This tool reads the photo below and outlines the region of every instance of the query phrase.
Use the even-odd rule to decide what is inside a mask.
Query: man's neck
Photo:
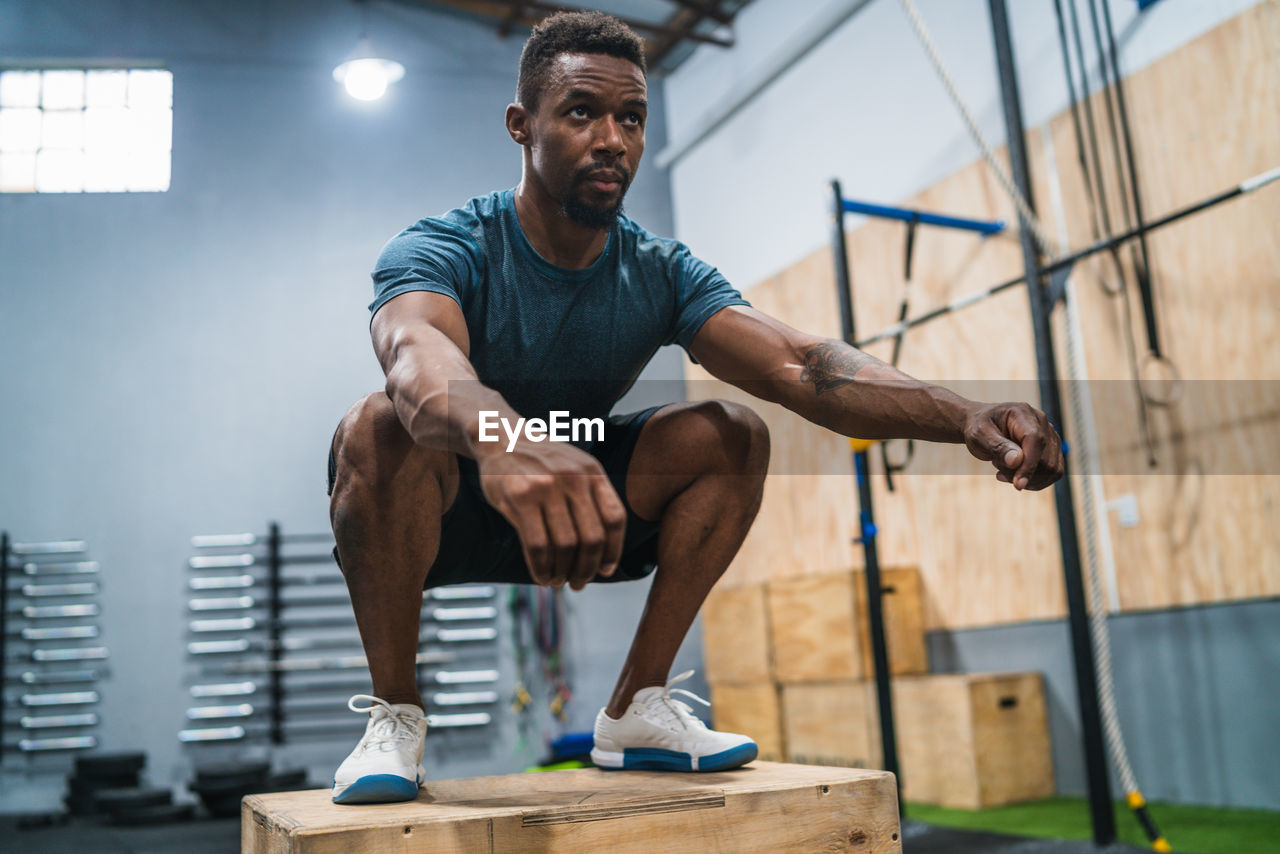
[[[581,269],[590,266],[604,250],[608,237],[608,230],[590,228],[570,220],[560,206],[540,188],[523,179],[515,192],[515,209],[521,227],[527,239],[538,254],[550,263],[569,269]]]

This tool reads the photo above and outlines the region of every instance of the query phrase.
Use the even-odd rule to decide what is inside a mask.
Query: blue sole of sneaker
[[[385,774],[361,777],[332,799],[335,804],[362,804],[398,802],[412,800],[417,797],[419,789],[417,782],[397,775]]]
[[[728,770],[739,767],[755,760],[758,754],[758,746],[754,743],[748,743],[719,753],[701,757],[699,761],[699,771],[707,772]]]
[[[649,770],[694,772],[691,754],[654,748],[626,748],[624,752],[622,767],[597,766],[605,770]],[[729,770],[753,761],[758,756],[758,746],[751,742],[721,752],[700,757],[697,772],[709,772]]]

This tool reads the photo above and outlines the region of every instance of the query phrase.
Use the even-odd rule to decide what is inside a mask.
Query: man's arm
[[[1058,479],[1064,470],[1059,437],[1042,412],[1024,403],[981,404],[964,398],[940,386],[922,382],[843,342],[802,333],[752,308],[732,305],[708,318],[694,338],[689,351],[713,375],[763,399],[778,403],[815,423],[842,434],[867,439],[908,438],[965,444],[975,457],[994,463],[998,478],[1019,488],[1041,489]]]
[[[626,510],[599,464],[592,456],[566,443],[532,444],[522,438],[510,452],[503,442],[479,442],[479,411],[490,410],[513,422],[520,417],[498,392],[481,384],[469,358],[469,339],[462,311],[451,297],[432,292],[414,291],[389,300],[374,316],[371,329],[375,352],[387,377],[386,390],[400,420],[416,444],[475,458],[486,498],[517,530],[532,578],[539,584],[557,585],[567,583],[578,590],[599,572],[611,575],[621,557]]]
[[[403,294],[388,302],[374,316],[370,330],[375,352],[387,378],[386,390],[403,425],[419,446],[455,452],[477,459],[501,443],[479,443],[479,410],[494,410],[504,417],[519,417],[499,393],[481,384],[469,359],[469,337],[461,310],[452,298],[435,292],[417,291]]]

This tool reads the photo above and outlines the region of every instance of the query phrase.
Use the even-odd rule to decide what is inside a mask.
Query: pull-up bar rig
[[[1280,180],[1280,166],[1159,218],[1046,263],[1040,262],[1025,227],[1022,233],[1025,271],[1022,275],[914,317],[897,322],[862,340],[856,340],[851,281],[844,228],[844,214],[853,213],[908,222],[974,231],[987,236],[1003,230],[1003,222],[972,220],[844,199],[838,181],[833,181],[832,243],[844,341],[859,348],[902,335],[907,331],[1029,281],[1041,282],[1048,276],[1048,286],[1030,289],[1042,404],[1052,423],[1061,426],[1061,405],[1058,399],[1056,364],[1048,328],[1048,313],[1064,298],[1067,279],[1075,263]],[[1106,846],[1116,835],[1104,754],[1092,644],[1090,640],[1069,481],[1064,477],[1055,487],[1073,651],[1089,782],[1089,796],[1095,843]],[[884,769],[899,776],[882,609],[880,575],[866,445],[855,442],[854,458],[859,498],[860,538],[864,553],[869,623],[879,711]],[[1009,145],[1020,189],[1030,199],[1030,183],[1007,31],[997,27],[997,50],[1011,140],[1017,132],[1017,143]],[[1004,18],[1003,0],[991,0],[994,22]],[[1157,837],[1144,813],[1138,813],[1151,838]],[[909,278],[912,231],[908,235],[907,274]]]
[[[1024,282],[1033,285],[1028,288],[1041,406],[1051,423],[1062,425],[1062,407],[1049,313],[1063,298],[1069,272],[1077,261],[1279,180],[1280,169],[1273,169],[1202,201],[1058,259],[1042,260],[1027,219],[1020,216],[1020,238],[1025,274],[912,319],[901,317],[898,323],[861,342],[856,339],[843,217],[846,211],[886,216],[908,222],[914,228],[920,213],[848,201],[842,198],[838,182],[833,182],[832,242],[844,340],[859,347],[883,340]],[[1068,612],[1068,621],[1094,842],[1103,847],[1116,839],[1100,710],[1096,667],[1089,625],[1070,478],[1062,478],[1053,485]],[[880,717],[884,768],[897,774],[897,757],[884,630],[876,539],[865,444],[853,442],[860,510],[860,538],[865,554],[868,615]],[[1017,193],[1026,201],[1027,217],[1035,216],[1015,62],[1005,0],[988,0],[1008,149]],[[958,217],[930,224],[958,226]]]
[[[894,774],[899,790],[898,804],[902,808],[901,785],[898,764],[888,662],[883,620],[882,593],[868,460],[868,446],[854,440],[854,460],[859,500],[860,536],[855,540],[863,546],[869,625],[880,723],[883,769]],[[844,214],[851,213],[905,222],[909,224],[908,247],[912,244],[915,226],[922,225],[970,231],[987,236],[1004,231],[1004,221],[984,221],[860,201],[844,198],[839,180],[832,180],[831,186],[833,194],[832,241],[843,338],[849,344],[856,339],[850,272],[844,227]],[[910,248],[908,248],[908,275],[910,263]]]
[[[839,199],[843,212],[896,220],[912,223],[974,231],[986,235],[998,233],[1004,230],[1005,224],[1003,220],[987,221],[962,218],[906,208],[882,205],[849,199]]]
[[[1053,276],[1053,286],[1050,292],[1051,305],[1056,305],[1063,296],[1066,276],[1077,262],[1099,253],[1113,249],[1126,242],[1251,192],[1280,179],[1280,166],[1248,179],[1239,184],[1145,224],[1117,235],[1099,240],[1088,246],[1040,266],[1041,273]],[[994,286],[956,299],[949,303],[912,318],[890,325],[854,344],[860,348],[894,337],[910,329],[971,305],[1026,282],[1026,273]],[[887,208],[885,210],[906,210]]]

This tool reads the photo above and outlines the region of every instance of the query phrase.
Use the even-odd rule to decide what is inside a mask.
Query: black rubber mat
[[[18,831],[12,822],[0,817],[0,839],[4,840],[4,854],[84,854],[87,850],[99,854],[171,854],[177,850],[187,854],[233,854],[240,849],[240,819],[207,819],[149,828],[129,828],[93,823],[75,819],[61,826]],[[903,827],[904,854],[1144,854],[1146,849],[1120,844],[1099,848],[1090,843],[1031,839],[979,832],[942,828],[907,820]]]
[[[903,823],[903,854],[1143,854],[1148,850],[1121,843],[1117,843],[1104,847],[1098,847],[1089,842],[1035,839],[982,832],[938,827],[908,820]]]
[[[123,826],[168,825],[192,821],[197,807],[189,802],[180,804],[160,804],[115,811],[111,815],[110,822]]]
[[[240,850],[240,822],[239,818],[195,820],[145,827],[128,827],[74,818],[60,825],[32,829],[20,830],[11,816],[0,817],[0,849],[6,854],[138,854],[234,854]]]

